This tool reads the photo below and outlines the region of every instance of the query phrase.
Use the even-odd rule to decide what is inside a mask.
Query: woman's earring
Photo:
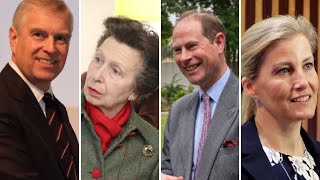
[[[258,98],[256,97],[252,97],[252,98],[256,105],[260,104],[260,102]]]

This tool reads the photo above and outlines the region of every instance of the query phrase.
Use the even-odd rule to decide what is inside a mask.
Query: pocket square
[[[238,141],[234,140],[227,140],[223,143],[223,147],[225,148],[230,147],[237,147],[239,145]]]

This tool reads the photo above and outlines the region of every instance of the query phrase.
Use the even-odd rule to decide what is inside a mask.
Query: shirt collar
[[[45,92],[38,88],[29,81],[27,79],[22,73],[16,64],[11,60],[9,63],[9,64],[14,71],[18,74],[29,87],[36,98],[39,103],[41,101],[43,97]],[[47,92],[51,94],[52,96],[53,94],[53,92],[51,86],[50,86],[48,91]]]
[[[230,70],[228,67],[227,69],[223,76],[206,91],[208,92],[206,92],[215,103],[217,103],[224,88],[224,87],[226,84],[230,75]],[[202,99],[202,94],[205,92],[201,89],[199,89],[199,95],[201,101]]]

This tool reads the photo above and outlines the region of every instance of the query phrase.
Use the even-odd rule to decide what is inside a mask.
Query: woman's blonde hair
[[[306,18],[302,16],[294,17],[287,15],[279,15],[281,16],[272,17],[261,21],[255,24],[248,29],[244,34],[241,41],[241,67],[242,73],[241,78],[246,77],[252,80],[256,79],[260,70],[260,67],[262,63],[262,57],[266,49],[272,44],[280,40],[284,40],[292,38],[292,36],[299,34],[303,35],[307,38],[310,45],[313,54],[317,47],[317,35],[314,27]],[[242,122],[246,121],[252,116],[256,113],[256,106],[254,100],[250,97],[244,92],[242,94]]]

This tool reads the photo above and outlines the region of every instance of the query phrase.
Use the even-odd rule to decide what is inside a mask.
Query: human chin
[[[313,112],[315,111],[309,110],[307,111],[295,111],[294,114],[295,119],[302,121],[303,120],[307,120],[313,118],[315,113]]]
[[[194,76],[191,76],[185,75],[188,80],[191,84],[198,85],[199,85],[198,79]]]
[[[52,81],[53,80],[58,76],[59,72],[51,72],[41,71],[43,72],[39,71],[41,72],[36,72],[35,74],[35,78],[36,76],[39,80],[40,79],[48,81]]]
[[[205,77],[204,79],[204,75],[199,72],[198,73],[190,75],[186,75],[186,77],[191,84],[197,85],[201,86],[203,84]]]
[[[101,103],[101,99],[98,98],[90,95],[89,93],[85,91],[84,94],[86,98],[86,102],[87,101],[91,104],[95,106],[99,106]]]
[[[310,119],[314,117],[315,113],[316,106],[312,103],[310,104],[305,106],[305,107],[297,109],[293,109],[294,117],[299,120],[305,120]]]

